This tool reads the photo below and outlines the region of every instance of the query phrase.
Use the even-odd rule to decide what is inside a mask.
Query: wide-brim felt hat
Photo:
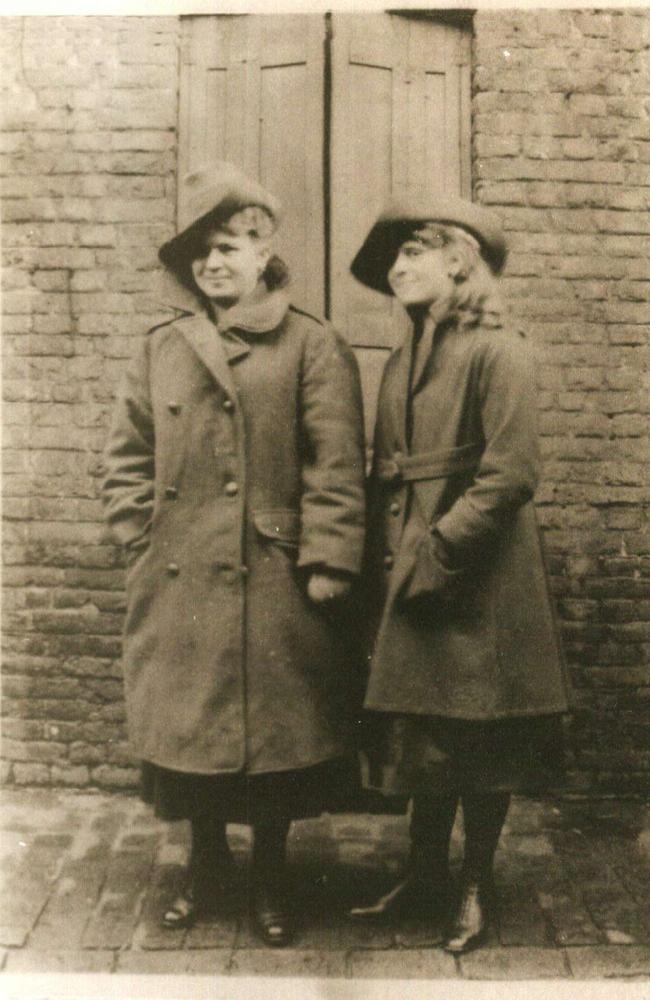
[[[159,259],[167,266],[172,266],[183,257],[194,236],[208,224],[217,226],[224,223],[236,213],[250,207],[258,207],[264,210],[268,216],[273,230],[278,226],[282,211],[280,201],[265,189],[260,183],[244,174],[238,167],[226,162],[218,162],[207,167],[198,169],[184,176],[181,181],[180,211],[177,234],[159,249]]]
[[[397,254],[399,247],[412,233],[416,226],[431,222],[453,225],[466,230],[478,241],[481,254],[495,275],[503,269],[507,255],[506,239],[496,216],[491,210],[464,199],[454,197],[432,196],[421,192],[393,202],[381,213],[372,227],[351,265],[352,274],[362,283],[373,289],[389,295],[394,294],[387,281],[387,274]]]

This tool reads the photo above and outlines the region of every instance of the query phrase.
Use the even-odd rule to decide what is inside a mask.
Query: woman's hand
[[[308,597],[316,604],[325,604],[339,600],[347,595],[351,587],[351,580],[345,576],[323,572],[315,572],[310,575],[307,587]]]

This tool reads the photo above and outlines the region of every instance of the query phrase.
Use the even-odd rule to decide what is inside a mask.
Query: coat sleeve
[[[516,510],[532,498],[538,481],[540,464],[536,415],[535,383],[532,361],[527,343],[522,337],[515,335],[491,344],[486,352],[479,381],[480,401],[485,447],[472,484],[437,522],[435,529],[449,548],[451,555],[461,558],[464,552],[474,551],[477,545],[502,531]]]
[[[103,499],[108,526],[113,539],[124,546],[137,548],[146,543],[154,502],[154,424],[149,389],[149,338],[145,337],[118,390],[111,426],[104,453]]]
[[[307,338],[301,384],[301,416],[303,444],[301,516],[302,525],[299,558],[299,566],[318,565],[357,575],[361,565],[365,523],[364,466],[365,462],[362,400],[357,363],[352,351],[339,335],[328,327]]]

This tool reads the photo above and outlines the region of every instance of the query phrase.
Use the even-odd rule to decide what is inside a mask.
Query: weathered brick
[[[12,767],[13,781],[19,785],[50,785],[50,771],[47,765],[35,763],[21,763],[15,762]]]
[[[139,780],[139,771],[134,767],[130,768],[111,765],[106,764],[92,769],[91,773],[93,781],[100,787],[107,788],[133,788],[138,786]]]

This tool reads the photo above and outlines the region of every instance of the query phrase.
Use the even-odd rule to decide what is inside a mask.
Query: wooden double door
[[[470,30],[466,27],[438,21],[431,15],[375,13],[335,14],[208,15],[184,18],[180,89],[179,174],[220,159],[235,163],[281,198],[285,212],[276,250],[290,265],[294,303],[314,313],[328,316],[355,348],[362,372],[368,428],[370,432],[381,370],[400,324],[399,307],[389,298],[364,288],[351,277],[348,267],[365,234],[387,199],[424,184],[450,194],[470,195]]]

